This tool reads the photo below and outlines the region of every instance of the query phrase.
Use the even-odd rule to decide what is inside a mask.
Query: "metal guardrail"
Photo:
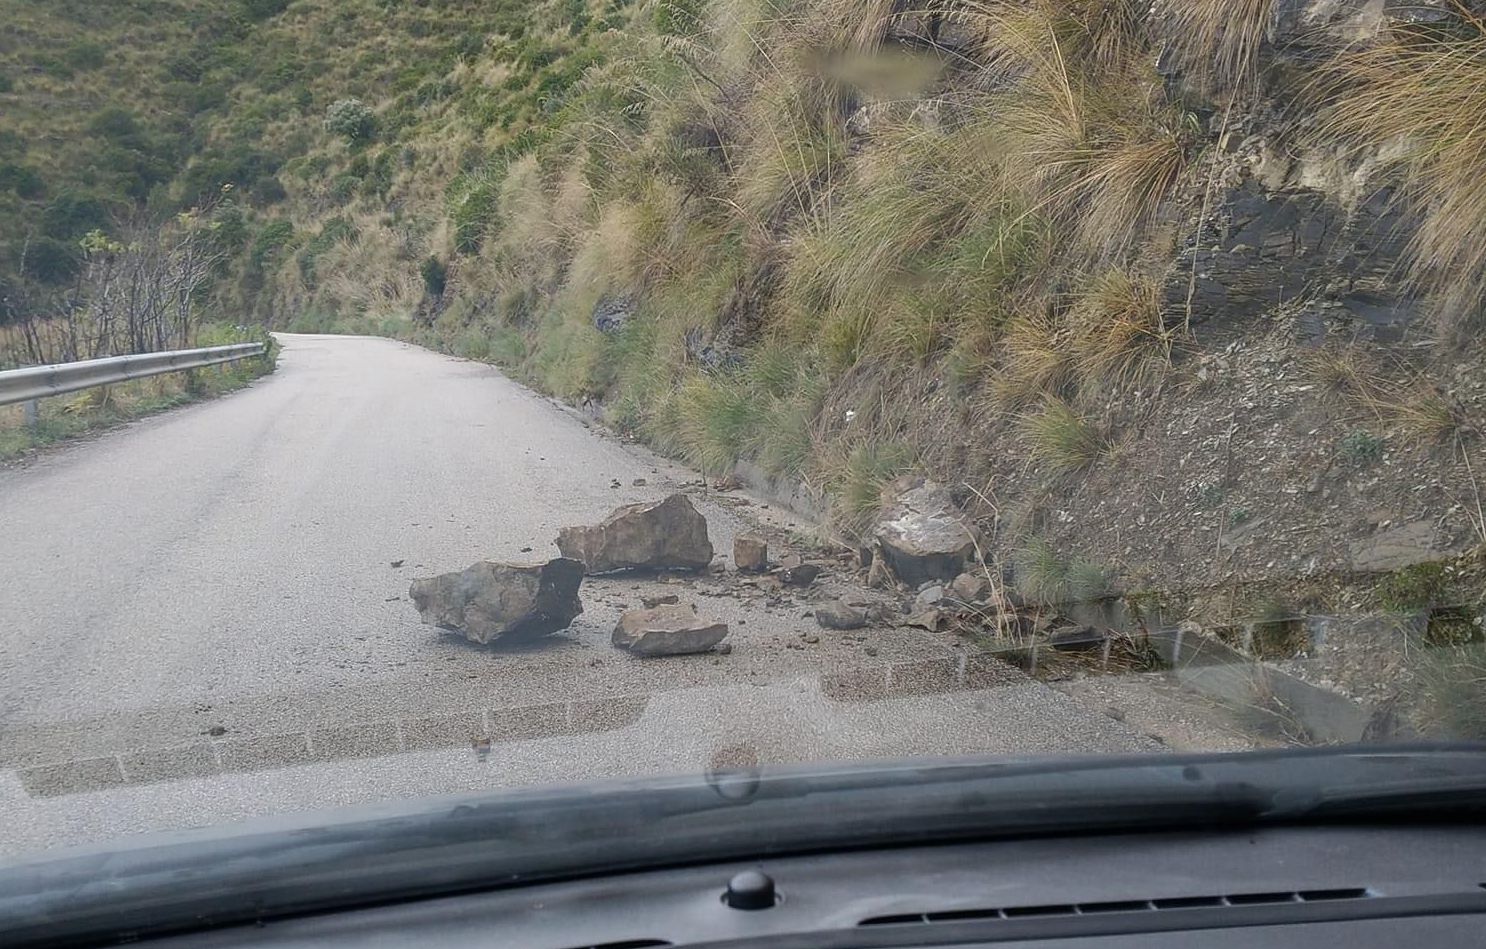
[[[0,405],[34,401],[40,398],[172,372],[209,366],[264,354],[266,347],[264,343],[242,343],[214,347],[110,357],[68,363],[22,368],[0,372]]]

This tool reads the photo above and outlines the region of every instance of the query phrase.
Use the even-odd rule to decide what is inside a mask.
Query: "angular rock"
[[[618,508],[598,525],[562,528],[555,543],[563,555],[582,561],[590,574],[637,568],[664,568],[698,570],[706,568],[712,559],[713,549],[708,537],[706,521],[684,494],[673,494],[662,501],[631,504]]]
[[[641,597],[642,605],[647,609],[652,609],[660,606],[680,603],[678,594],[662,594],[664,595],[644,596]]]
[[[815,580],[820,574],[822,569],[818,564],[810,563],[803,563],[787,567],[781,571],[780,576],[784,583],[796,586],[807,586]]]
[[[933,609],[929,609],[916,612],[901,620],[898,625],[920,628],[933,632],[938,630],[943,624],[944,616],[940,611]]]
[[[965,572],[956,577],[950,586],[950,592],[956,599],[962,603],[970,604],[983,602],[989,599],[993,592],[990,580],[984,575],[971,572]]]
[[[1049,645],[1058,651],[1077,652],[1090,651],[1103,646],[1105,635],[1089,626],[1072,626],[1055,630],[1048,638]]]
[[[768,567],[767,540],[755,535],[741,534],[734,539],[733,556],[736,569],[741,572],[761,572]]]
[[[577,594],[584,572],[582,562],[561,557],[542,564],[525,565],[490,561],[477,562],[463,571],[414,580],[408,592],[424,623],[460,633],[472,642],[487,644],[496,641],[527,641],[564,629],[584,610]]]
[[[926,586],[916,595],[914,603],[916,611],[928,610],[935,607],[945,599],[945,587],[941,584],[931,584]]]
[[[676,604],[667,604],[651,609],[631,610],[622,614],[611,638],[613,645],[641,656],[671,655],[704,652],[719,644],[728,633],[727,624],[701,619],[692,608]]]
[[[960,574],[975,548],[974,538],[963,522],[953,512],[954,506],[947,489],[936,483],[926,480],[902,492],[889,508],[886,516],[873,532],[883,559],[901,581],[915,587],[928,580],[951,581]]]
[[[840,602],[818,607],[815,611],[815,619],[820,627],[835,630],[852,630],[862,628],[868,624],[865,612]]]

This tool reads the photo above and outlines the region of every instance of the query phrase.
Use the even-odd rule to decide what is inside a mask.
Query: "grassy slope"
[[[604,401],[618,424],[712,471],[743,457],[834,490],[849,521],[869,517],[880,481],[919,461],[944,475],[984,484],[996,470],[960,444],[966,430],[1036,464],[1034,480],[1099,469],[1102,457],[1135,434],[1119,410],[1121,392],[1161,385],[1191,341],[1158,294],[1178,247],[1172,222],[1193,211],[1212,167],[1213,137],[1197,116],[1220,103],[1261,99],[1265,0],[1230,8],[1200,0],[1173,0],[1184,84],[1172,87],[1153,72],[1160,22],[1136,4],[1064,0],[978,5],[938,29],[960,34],[952,53],[885,41],[891,4],[820,0],[714,0],[710,2],[297,0],[262,8],[244,28],[245,0],[139,4],[117,20],[71,22],[38,2],[1,0],[56,36],[117,38],[140,10],[233,19],[239,40],[192,54],[223,86],[222,100],[193,124],[192,157],[169,190],[176,200],[229,181],[245,196],[221,211],[237,255],[211,306],[290,328],[386,332],[497,362],[559,396]],[[1387,57],[1448,54],[1446,75],[1469,76],[1482,41],[1408,37],[1319,72],[1358,103],[1330,123],[1336,138],[1358,148],[1416,130],[1445,146],[1400,153],[1405,175],[1428,182],[1433,164],[1459,177],[1474,139],[1418,109],[1383,126],[1377,105],[1408,93],[1387,85]],[[172,68],[154,41],[178,42],[181,26],[161,25],[106,78],[28,80],[16,97],[60,82],[78,102],[103,90],[132,90],[142,116],[171,88],[157,79]],[[361,99],[377,113],[375,134],[350,142],[323,128],[325,109],[341,98]],[[600,304],[629,313],[622,331],[600,333],[592,316]],[[1486,219],[1449,206],[1447,235],[1462,245],[1460,223]],[[44,44],[6,52],[40,58]]]

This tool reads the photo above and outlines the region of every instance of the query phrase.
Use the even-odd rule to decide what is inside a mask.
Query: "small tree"
[[[369,141],[375,134],[376,117],[372,109],[359,99],[349,98],[335,101],[326,112],[325,129],[331,133],[345,137],[350,143]]]

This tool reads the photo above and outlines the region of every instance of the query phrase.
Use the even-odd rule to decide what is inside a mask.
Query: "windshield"
[[[1486,25],[1465,6],[1126,0],[521,0],[139,0],[0,3],[0,513],[0,856],[437,794],[788,764],[978,755],[1008,758],[1486,739],[1483,300],[1486,296]]]

